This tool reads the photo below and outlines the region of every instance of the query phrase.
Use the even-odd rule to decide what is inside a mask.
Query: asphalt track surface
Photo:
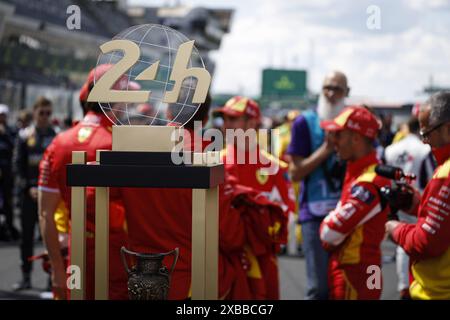
[[[32,289],[18,292],[12,292],[11,287],[20,277],[19,242],[0,242],[0,299],[40,299],[49,298],[45,293],[45,289],[47,285],[48,277],[42,269],[40,263],[35,263],[32,275]],[[288,300],[302,300],[304,296],[306,282],[305,261],[303,258],[296,256],[279,256],[280,283],[281,287],[281,299]],[[382,299],[394,300],[398,299],[398,293],[396,290],[397,282],[397,278],[395,270],[395,263],[390,259],[393,255],[395,251],[395,246],[389,242],[384,242],[382,247],[385,260],[382,270],[383,274],[383,290]],[[39,253],[43,251],[42,243],[37,242],[35,250],[35,254]]]

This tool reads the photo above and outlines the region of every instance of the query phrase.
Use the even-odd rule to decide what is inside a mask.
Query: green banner
[[[307,72],[303,70],[294,70],[272,69],[263,69],[262,92],[262,97],[296,97],[305,95],[307,92]]]

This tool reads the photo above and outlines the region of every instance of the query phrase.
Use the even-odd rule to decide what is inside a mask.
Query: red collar
[[[350,179],[360,176],[367,167],[371,165],[379,163],[375,150],[364,157],[354,161],[348,161],[347,166],[346,178],[345,179],[347,182],[349,178]]]
[[[111,121],[108,119],[104,113],[96,113],[92,111],[88,111],[84,118],[83,117],[82,123],[85,124],[98,125],[104,127],[109,127],[109,129],[112,125]]]
[[[439,165],[443,164],[446,160],[450,158],[450,143],[441,147],[432,149],[433,154],[435,157],[438,164]]]

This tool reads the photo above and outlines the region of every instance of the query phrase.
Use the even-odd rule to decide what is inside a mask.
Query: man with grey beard
[[[340,196],[343,176],[345,172],[344,166],[337,159],[334,152],[334,147],[330,134],[326,134],[320,127],[320,121],[333,119],[345,108],[345,99],[348,95],[350,90],[347,84],[347,78],[342,72],[334,71],[326,76],[318,103],[317,110],[312,110],[302,113],[295,121],[292,128],[292,136],[288,151],[292,158],[289,170],[293,182],[301,181],[301,191],[299,209],[299,222],[302,226],[303,246],[306,262],[307,284],[305,299],[318,299],[323,300],[328,298],[328,255],[321,245],[319,230],[320,225],[324,217],[335,208]]]

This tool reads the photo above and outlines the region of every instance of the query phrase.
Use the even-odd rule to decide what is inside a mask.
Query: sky
[[[430,83],[431,76],[435,85],[450,87],[450,0],[270,0],[180,0],[182,5],[235,9],[231,30],[223,39],[220,49],[210,54],[216,64],[212,85],[212,93],[236,93],[252,96],[259,96],[261,88],[261,75],[264,68],[306,69],[308,73],[308,88],[315,93],[320,90],[324,76],[331,70],[340,70],[347,74],[352,96],[365,98],[372,101],[393,102],[413,102],[423,100],[422,89]],[[128,0],[130,4],[167,5],[177,1]],[[379,28],[368,28],[367,23],[376,26],[377,9],[379,9]]]

